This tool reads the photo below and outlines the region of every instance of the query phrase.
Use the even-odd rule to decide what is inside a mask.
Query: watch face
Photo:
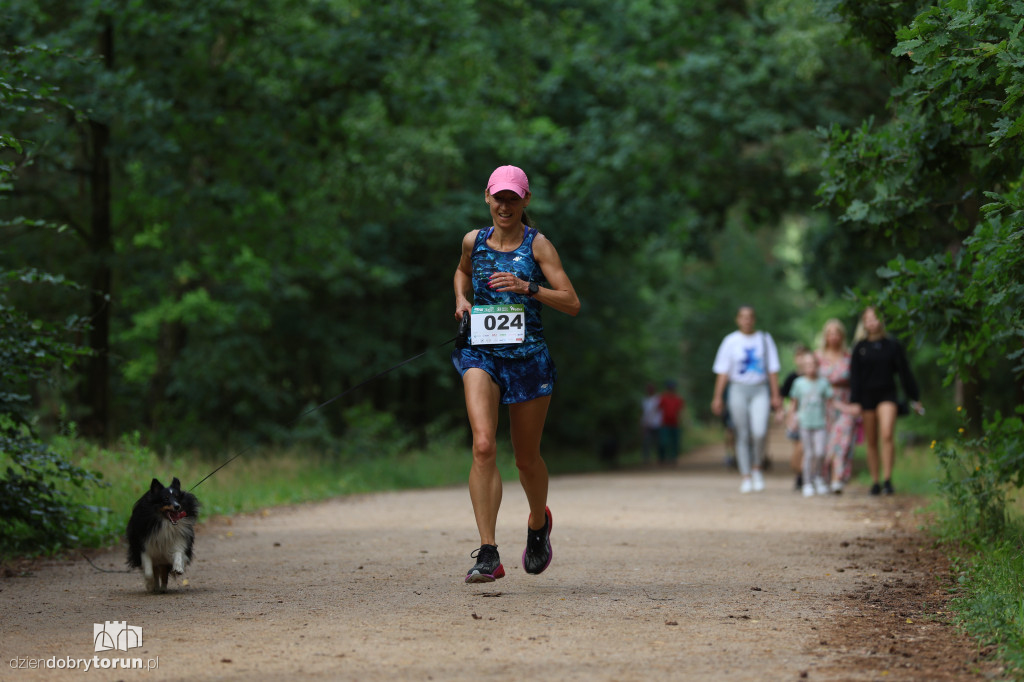
[[[531,295],[535,294],[539,291],[539,287],[537,283],[535,282],[531,282],[528,287],[528,290]]]

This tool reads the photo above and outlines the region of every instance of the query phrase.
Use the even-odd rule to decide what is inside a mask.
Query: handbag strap
[[[770,373],[769,370],[769,360],[768,353],[767,336],[767,332],[761,331],[762,342],[763,350],[763,356],[765,379],[767,381]]]

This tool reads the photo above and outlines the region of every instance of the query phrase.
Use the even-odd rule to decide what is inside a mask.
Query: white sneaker
[[[760,492],[764,490],[765,484],[763,476],[761,470],[754,470],[751,477],[753,489],[754,492]]]
[[[812,484],[808,483],[808,484],[803,485],[802,491],[803,497],[807,498],[808,497],[813,497],[815,494],[815,489]]]
[[[838,494],[843,491],[844,486],[842,481],[837,480],[832,482],[830,488],[832,493]]]
[[[753,491],[753,481],[749,478],[743,478],[740,488],[740,493],[745,494],[749,493]]]
[[[817,477],[814,482],[814,488],[817,494],[822,495],[827,495],[829,492],[829,487],[826,483],[823,478]]]

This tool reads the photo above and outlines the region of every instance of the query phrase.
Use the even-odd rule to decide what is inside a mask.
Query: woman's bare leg
[[[878,437],[880,442],[880,448],[882,475],[882,480],[887,481],[891,480],[894,461],[894,434],[898,411],[896,403],[890,402],[881,402],[876,409],[876,417]]]
[[[545,509],[547,502],[549,476],[547,468],[540,452],[541,439],[551,396],[546,396],[526,402],[510,405],[509,410],[512,443],[521,484],[525,492],[530,509],[529,526],[535,530],[542,528],[545,522]]]
[[[485,371],[477,368],[470,368],[463,375],[465,398],[472,435],[472,462],[469,478],[469,491],[482,544],[496,545],[496,521],[502,497],[502,482],[496,462],[496,439],[500,393],[497,385]]]
[[[871,479],[875,483],[879,483],[879,458],[878,435],[878,422],[877,415],[875,410],[871,410],[862,412],[862,421],[868,468]]]

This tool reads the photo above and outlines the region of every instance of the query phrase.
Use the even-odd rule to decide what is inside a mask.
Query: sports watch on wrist
[[[539,292],[539,285],[535,282],[530,282],[528,286],[528,296],[532,297]]]

